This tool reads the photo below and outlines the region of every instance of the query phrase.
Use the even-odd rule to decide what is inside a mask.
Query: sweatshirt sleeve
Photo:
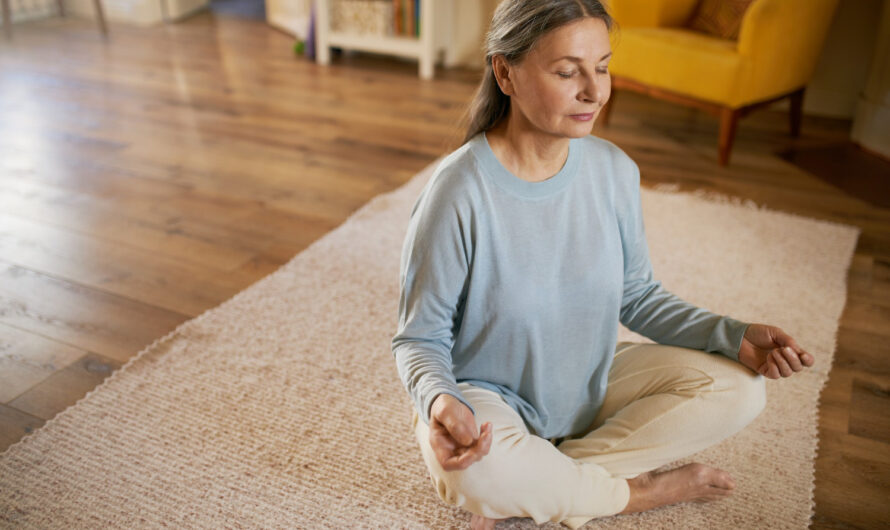
[[[616,199],[616,204],[624,256],[624,268],[623,293],[619,321],[628,328],[661,344],[673,345],[722,354],[738,362],[738,354],[744,334],[749,324],[729,317],[718,315],[693,305],[664,289],[659,281],[654,280],[646,238],[641,205],[639,167],[629,157],[625,159],[632,165],[632,176],[620,184]]]
[[[451,352],[454,342],[454,335],[460,325],[459,308],[468,279],[471,244],[469,233],[469,212],[440,181],[433,180],[422,192],[414,206],[403,245],[400,268],[400,289],[398,329],[392,340],[392,349],[401,381],[409,393],[420,416],[427,425],[430,421],[430,410],[433,400],[441,393],[449,394],[463,402],[475,415],[475,411],[459,390],[453,373]]]

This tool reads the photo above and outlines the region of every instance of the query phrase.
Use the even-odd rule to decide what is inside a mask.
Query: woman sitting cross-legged
[[[505,0],[497,7],[488,36],[485,74],[469,112],[469,125],[464,144],[446,157],[429,180],[413,208],[401,257],[399,319],[392,347],[399,374],[414,403],[413,427],[433,484],[441,500],[473,513],[471,527],[491,528],[497,519],[523,516],[577,528],[592,518],[643,511],[676,502],[718,500],[730,494],[735,481],[723,470],[696,463],[659,473],[652,470],[712,446],[745,428],[765,407],[765,378],[787,377],[814,364],[814,358],[778,327],[741,321],[694,306],[666,290],[653,277],[642,217],[639,168],[617,145],[590,134],[596,117],[610,95],[611,18],[598,0]],[[619,322],[656,343],[616,342]]]

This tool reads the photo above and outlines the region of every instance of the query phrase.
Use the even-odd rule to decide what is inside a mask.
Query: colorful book
[[[408,15],[407,5],[405,0],[401,0],[402,20],[401,35],[407,35],[408,33],[409,22]]]

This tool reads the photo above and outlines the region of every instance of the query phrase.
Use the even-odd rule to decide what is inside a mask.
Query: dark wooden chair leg
[[[103,37],[107,37],[108,32],[101,0],[94,0],[94,3],[97,20]]]
[[[718,161],[720,166],[724,166],[728,165],[731,150],[738,122],[741,112],[737,109],[725,107],[721,111],[720,130],[718,148]]]
[[[790,128],[792,137],[799,137],[802,117],[802,111],[805,87],[795,92],[790,95],[791,100],[790,105]]]
[[[3,25],[6,38],[11,40],[12,36],[11,11],[10,0],[0,0],[2,3]]]
[[[597,118],[597,122],[605,127],[609,124],[609,120],[615,97],[617,92],[613,89],[610,96],[605,105],[601,109]]]

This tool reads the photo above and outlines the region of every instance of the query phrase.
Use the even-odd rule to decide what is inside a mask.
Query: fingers
[[[777,327],[776,332],[775,342],[779,345],[784,348],[790,347],[792,351],[799,360],[803,366],[808,367],[812,366],[816,359],[809,353],[799,346],[795,339]]]
[[[469,445],[478,437],[478,433],[473,412],[468,406],[449,394],[443,393],[435,397],[430,412],[430,418],[460,445]]]
[[[445,426],[453,439],[459,444],[463,446],[469,446],[478,436],[475,430],[475,423],[472,419],[473,425],[473,430],[472,432],[466,422],[462,421],[454,415],[449,415],[444,418]]]
[[[758,369],[758,373],[770,379],[784,378],[811,366],[816,362],[814,356],[802,349],[793,337],[780,328],[773,326],[767,326],[771,336],[772,348],[764,344],[759,347],[765,350],[771,350],[766,356],[764,364]]]
[[[449,434],[446,428],[440,423],[431,418],[429,434],[429,443],[440,464],[443,464],[454,452],[459,446]]]
[[[466,468],[474,462],[480,459],[488,453],[492,437],[492,426],[490,421],[483,425],[481,435],[478,430],[474,415],[470,408],[455,398],[447,394],[438,395],[431,408],[429,436],[429,443],[440,465],[447,471]]]
[[[794,373],[782,353],[779,353],[783,350],[772,350],[770,354],[782,377],[788,377]]]
[[[803,352],[799,356],[803,365],[807,367],[812,367],[815,362],[815,358],[810,353],[800,350]]]
[[[485,456],[489,452],[493,437],[491,424],[490,422],[483,425],[479,437],[467,446],[456,447],[453,451],[436,451],[437,457],[444,470],[448,471],[465,469]]]
[[[803,370],[804,368],[813,364],[813,358],[810,354],[799,355],[789,347],[782,348],[770,351],[765,362],[757,372],[770,379],[775,379],[789,377],[795,373]]]
[[[760,374],[769,379],[778,379],[780,376],[779,370],[775,363],[771,354],[767,356],[767,359],[761,367],[759,371]]]
[[[797,353],[789,347],[780,348],[781,356],[786,362],[788,366],[794,372],[799,372],[804,368],[802,364],[801,360]]]

